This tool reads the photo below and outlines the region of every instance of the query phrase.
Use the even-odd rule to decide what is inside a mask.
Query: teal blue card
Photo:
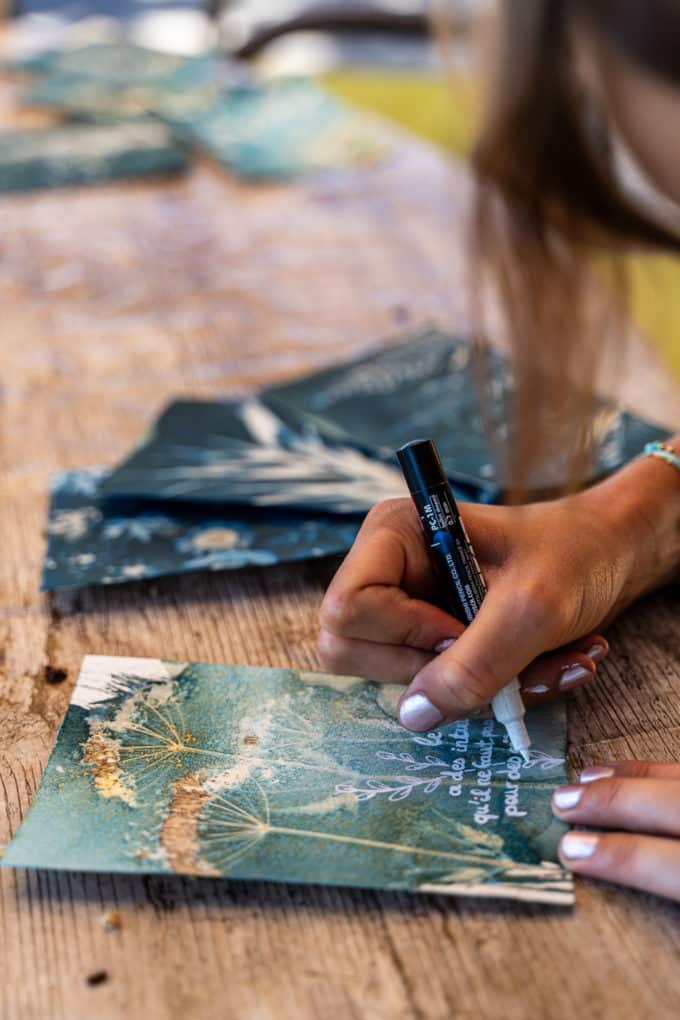
[[[396,721],[396,704],[403,687],[375,685],[362,679],[284,669],[193,664],[87,656],[65,719],[30,811],[4,856],[4,866],[107,872],[182,874],[510,898],[568,906],[573,901],[572,881],[556,861],[556,846],[565,827],[554,819],[550,805],[553,788],[567,779],[565,756],[566,728],[563,703],[544,707],[527,717],[534,748],[527,766],[511,750],[503,730],[491,717],[463,720],[431,734],[409,734]]]
[[[513,384],[509,366],[499,353],[491,357],[491,384],[496,400],[487,424],[482,416],[470,340],[432,329],[384,346],[373,353],[264,390],[247,400],[224,402],[177,401],[169,405],[137,448],[101,484],[109,496],[299,507],[342,513],[364,511],[379,500],[405,494],[394,450],[416,437],[434,438],[457,497],[485,503],[498,501],[503,480],[493,455],[494,441],[500,444],[507,440]],[[639,453],[646,442],[667,437],[666,431],[611,405],[599,403],[592,424],[594,451],[593,478],[610,473]],[[551,472],[532,478],[536,490],[563,485],[568,478],[566,465],[556,455],[549,467]]]
[[[124,42],[94,43],[85,46],[45,51],[27,59],[15,61],[8,64],[9,69],[19,70],[42,74],[53,73],[73,74],[105,81],[110,84],[123,83],[127,84],[154,81],[164,81],[182,73],[198,59],[147,48]]]
[[[256,84],[245,65],[215,51],[190,59],[125,44],[106,44],[43,54],[40,58],[16,66],[33,76],[22,98],[26,104],[64,111],[74,118],[99,121],[153,115],[168,124],[177,138],[204,151],[228,169],[251,179],[283,179],[323,170],[376,163],[395,148],[395,131],[379,118],[345,104],[311,81],[296,79],[270,84]]]
[[[84,184],[115,179],[176,172],[186,169],[188,162],[184,152],[174,141],[167,127],[155,120],[138,120],[98,125],[72,125],[33,131],[0,134],[0,192],[26,191],[31,189]]]
[[[139,116],[149,113],[184,114],[213,106],[227,87],[243,84],[247,72],[227,57],[212,53],[190,58],[158,52],[130,45],[97,45],[57,53],[28,68],[34,72],[33,81],[23,95],[24,102],[31,106],[44,106],[62,110],[79,119],[105,119]]]
[[[351,443],[336,443],[313,425],[299,424],[293,414],[281,409],[276,414],[256,396],[243,400],[225,401],[176,401],[168,406],[133,453],[101,481],[100,492],[111,497],[154,498],[165,502],[188,501],[204,504],[237,504],[273,508],[292,507],[329,513],[365,513],[379,500],[408,495],[400,468],[364,453]]]
[[[290,178],[316,171],[374,163],[386,155],[394,144],[388,128],[380,120],[344,104],[316,85],[304,80],[292,80],[264,86],[251,86],[226,90],[212,108],[185,116],[166,112],[168,121],[182,137],[205,151],[227,168],[243,176],[258,179]]]
[[[386,346],[363,357],[328,367],[309,376],[269,388],[259,396],[277,414],[281,408],[294,410],[301,420],[323,429],[338,442],[353,442],[386,458],[401,445],[421,436],[434,438],[448,476],[459,484],[495,490],[495,500],[507,481],[493,451],[511,448],[514,383],[510,361],[498,351],[490,351],[484,367],[488,375],[489,404],[485,408],[480,400],[478,373],[471,341],[435,328]],[[610,473],[640,453],[646,442],[668,437],[668,432],[603,400],[597,403],[588,425],[593,451],[590,481]],[[569,461],[556,454],[549,463],[534,471],[528,485],[535,491],[561,487],[569,481]],[[571,437],[565,434],[562,449],[569,450]]]

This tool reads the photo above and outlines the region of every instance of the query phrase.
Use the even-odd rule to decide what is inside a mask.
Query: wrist
[[[673,465],[651,456],[644,456],[637,459],[608,479],[583,494],[608,524],[614,549],[620,558],[622,569],[620,608],[649,591],[671,581],[680,571],[680,471]],[[680,436],[669,442],[675,451],[680,452]]]

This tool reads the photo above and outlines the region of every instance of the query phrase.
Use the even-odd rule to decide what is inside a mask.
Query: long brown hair
[[[678,238],[650,220],[627,199],[614,172],[605,124],[578,79],[572,47],[572,30],[577,22],[634,63],[680,84],[680,2],[661,0],[500,0],[493,77],[489,99],[473,158],[478,180],[478,196],[473,224],[473,261],[476,288],[485,293],[488,283],[501,303],[513,354],[516,389],[512,441],[505,453],[506,466],[517,492],[534,486],[532,477],[558,456],[572,479],[582,477],[590,454],[594,386],[609,340],[623,332],[625,277],[621,255],[631,244],[680,249]],[[594,300],[593,269],[608,276],[610,301]]]

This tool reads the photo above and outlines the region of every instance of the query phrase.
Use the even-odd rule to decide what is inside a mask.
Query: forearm
[[[590,490],[586,497],[598,505],[602,514],[611,524],[613,546],[624,549],[626,579],[621,594],[621,608],[647,592],[668,583],[680,574],[680,471],[674,466],[654,457],[641,457],[604,482]],[[680,453],[680,434],[669,441],[675,452]]]

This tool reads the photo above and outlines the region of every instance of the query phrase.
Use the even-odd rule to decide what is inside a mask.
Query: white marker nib
[[[519,680],[515,677],[508,685],[496,694],[492,700],[492,706],[496,719],[505,726],[513,751],[520,754],[526,764],[531,760],[528,751],[531,744],[531,740],[524,722],[525,710],[521,695]]]
[[[530,763],[530,758],[529,749],[531,742],[523,718],[513,719],[504,722],[513,750],[521,755],[525,763]]]

